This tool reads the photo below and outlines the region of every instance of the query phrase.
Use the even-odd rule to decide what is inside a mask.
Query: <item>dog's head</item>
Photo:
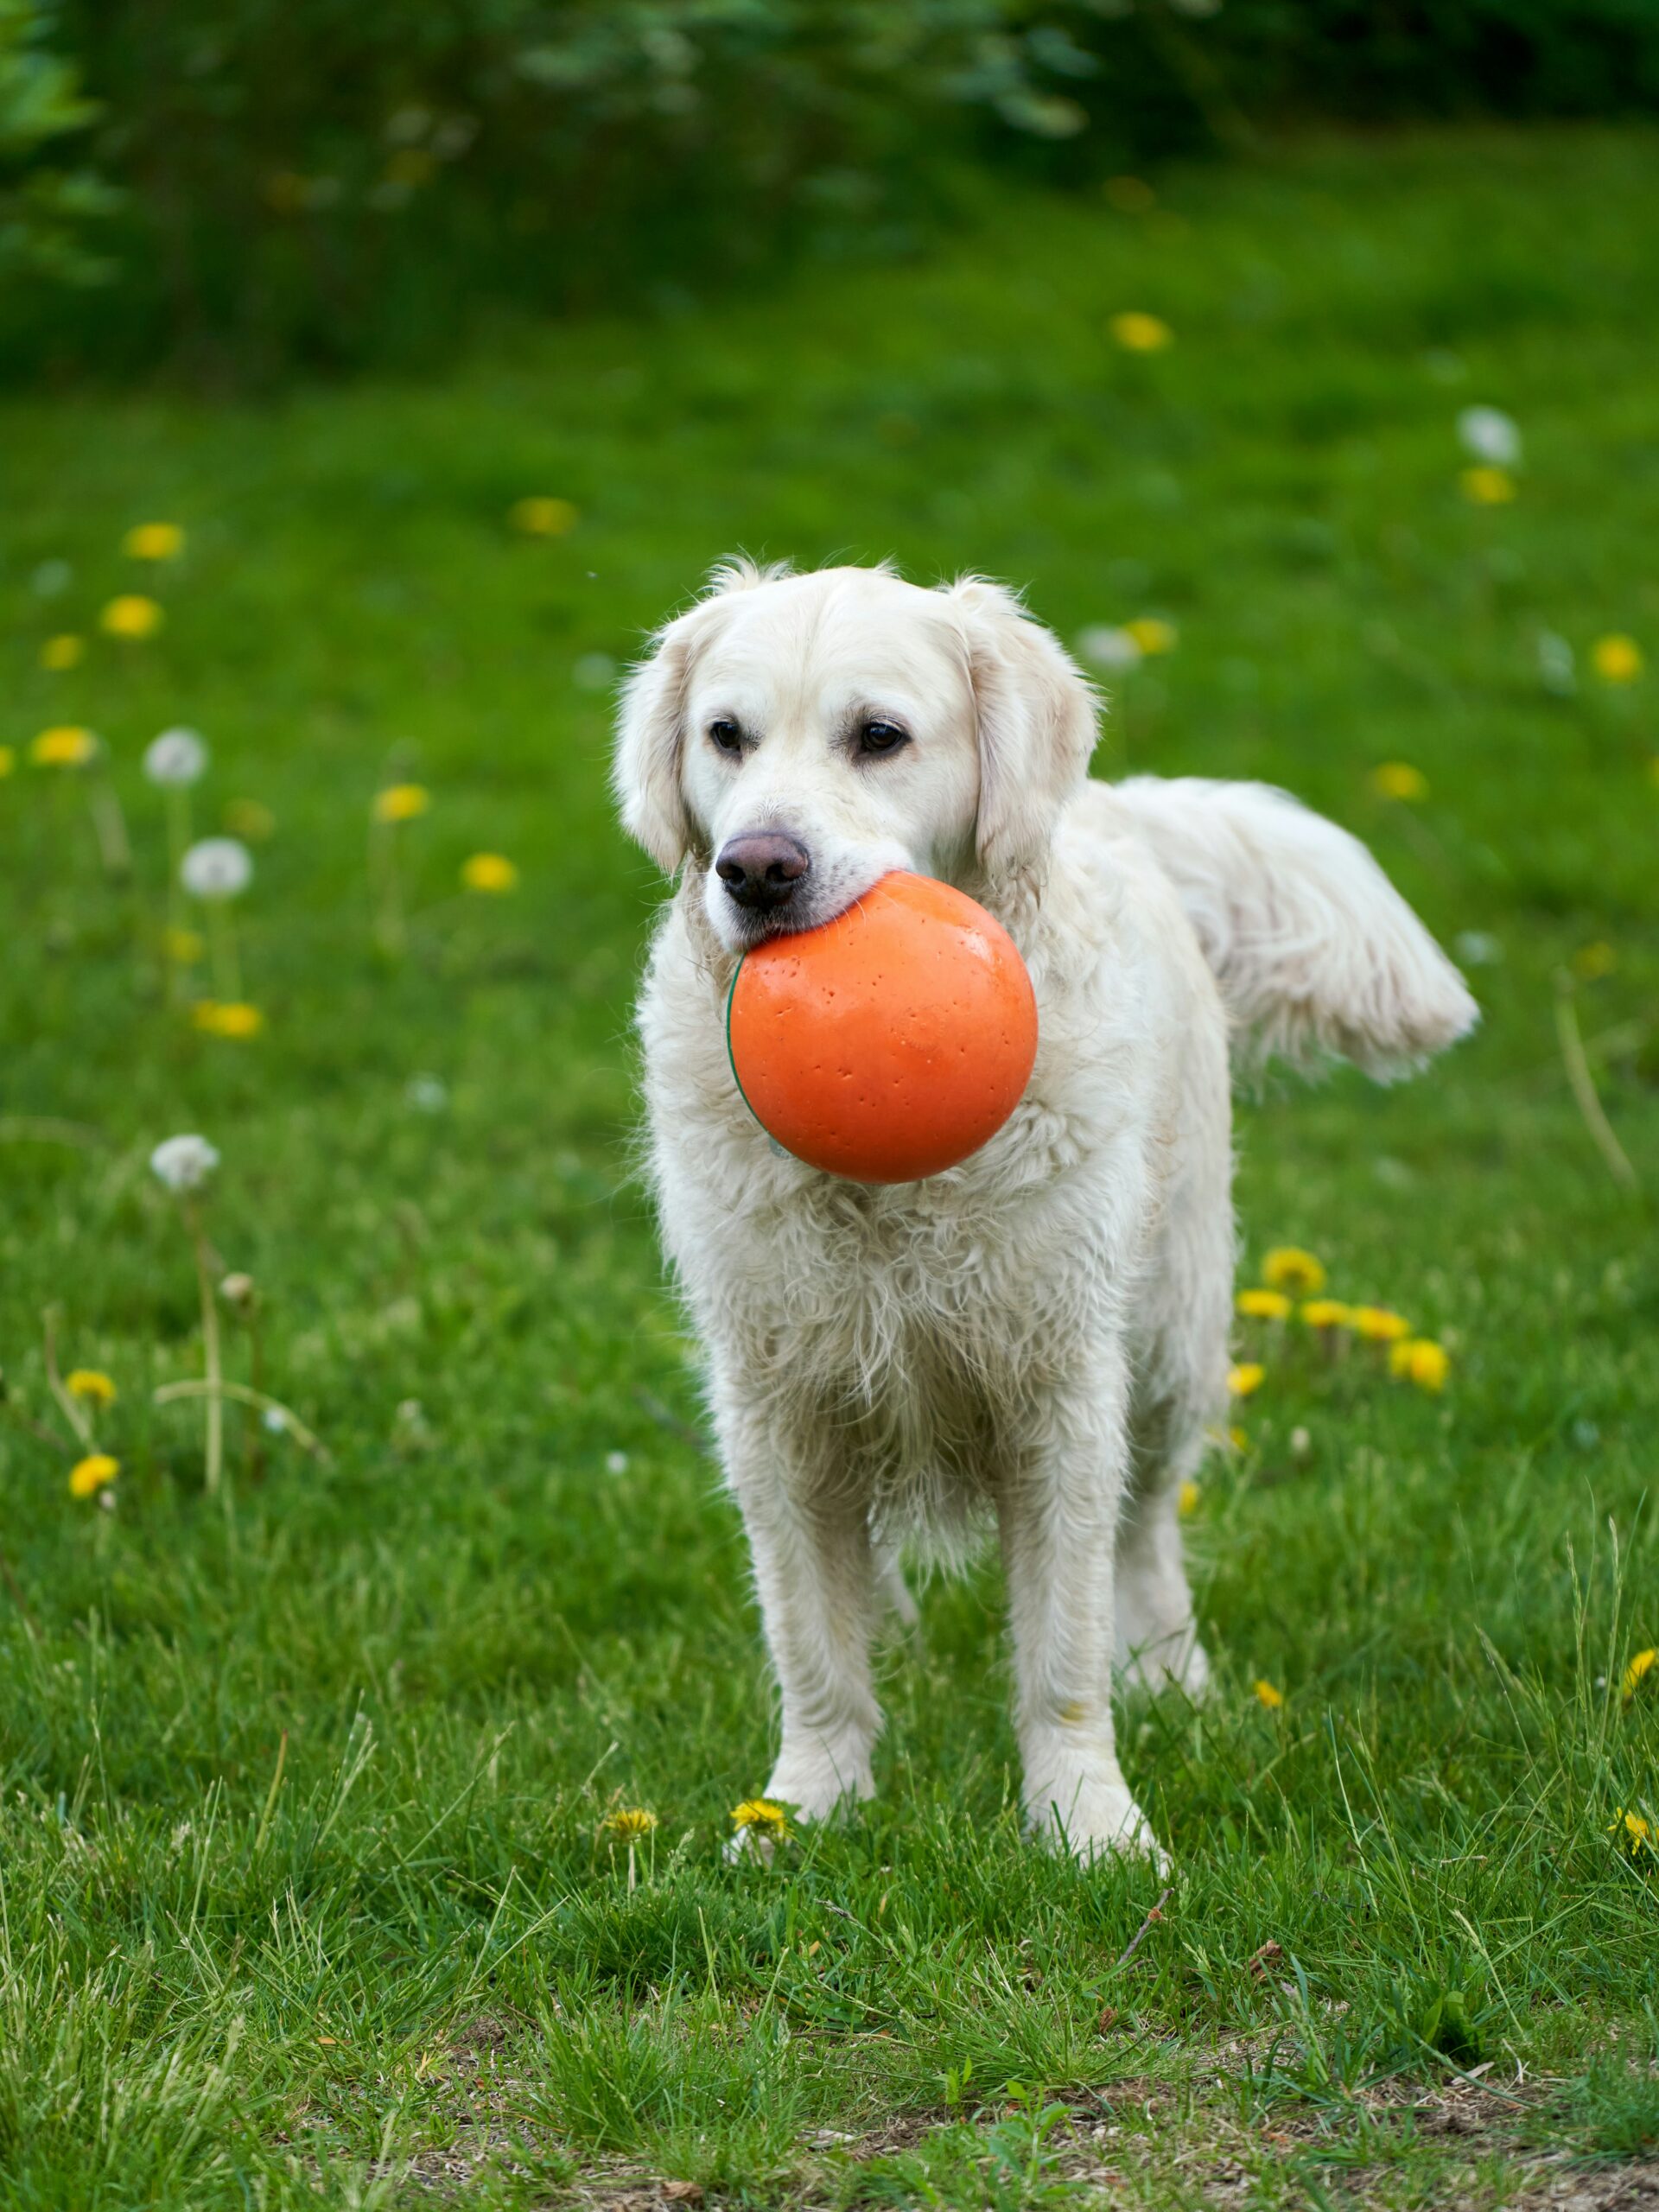
[[[1095,700],[1058,644],[1002,588],[972,577],[931,592],[906,583],[886,569],[837,568],[797,575],[741,563],[716,570],[705,596],[659,632],[652,654],[632,672],[621,707],[614,780],[626,827],[669,873],[690,854],[705,868],[704,905],[721,941],[731,950],[833,918],[890,870],[906,869],[959,883],[994,885],[1041,860],[1065,801],[1083,779],[1095,740]]]

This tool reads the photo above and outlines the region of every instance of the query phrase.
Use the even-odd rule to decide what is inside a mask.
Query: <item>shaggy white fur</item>
[[[1260,786],[1137,779],[1115,788],[1087,780],[1096,701],[1058,645],[1004,589],[975,578],[927,592],[882,569],[791,573],[727,566],[632,674],[620,715],[615,784],[627,828],[679,884],[658,930],[639,1008],[655,1187],[666,1244],[709,1357],[711,1409],[728,1479],[743,1510],[782,1708],[782,1743],[766,1793],[813,1819],[870,1791],[880,1721],[868,1658],[897,1541],[955,1551],[994,1516],[1006,1566],[1026,1808],[1033,1830],[1078,1850],[1155,1847],[1114,1751],[1112,1679],[1201,1691],[1206,1675],[1181,1554],[1175,1499],[1224,1411],[1232,1272],[1229,1050],[1345,1055],[1376,1071],[1412,1064],[1465,1032],[1476,1012],[1460,979],[1362,846],[1283,795]],[[748,1114],[728,1065],[721,1012],[737,960],[759,937],[829,919],[895,867],[944,877],[984,904],[1007,927],[1028,965],[1039,1009],[1039,1056],[1026,1096],[998,1136],[956,1169],[912,1185],[860,1186],[783,1156]],[[777,907],[738,902],[715,867],[734,840],[783,836],[807,864]]]

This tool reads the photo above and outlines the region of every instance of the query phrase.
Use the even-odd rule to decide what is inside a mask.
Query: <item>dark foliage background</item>
[[[1260,151],[1287,122],[1319,116],[1379,121],[1457,114],[1577,115],[1659,108],[1659,3],[1648,0],[0,0],[0,366],[12,372],[170,363],[245,381],[291,367],[413,360],[437,353],[487,303],[533,311],[653,302],[669,312],[695,287],[736,283],[787,259],[901,257],[1009,168],[1077,187],[1174,153]]]

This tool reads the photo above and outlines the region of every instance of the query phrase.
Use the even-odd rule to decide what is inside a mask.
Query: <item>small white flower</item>
[[[626,1472],[629,1465],[628,1455],[622,1451],[614,1450],[607,1453],[605,1462],[606,1471],[612,1475],[620,1475]]]
[[[1541,682],[1546,690],[1559,696],[1571,695],[1576,688],[1574,652],[1570,642],[1560,634],[1546,629],[1539,632],[1536,641],[1537,666]]]
[[[152,1171],[168,1189],[176,1193],[193,1192],[202,1186],[219,1164],[220,1154],[205,1137],[195,1134],[181,1134],[164,1141],[153,1150],[149,1162]]]
[[[184,855],[179,870],[183,888],[197,898],[209,901],[232,899],[246,888],[252,877],[252,861],[247,849],[240,841],[228,837],[210,837],[193,844]]]
[[[1478,461],[1503,467],[1515,467],[1522,458],[1522,438],[1520,429],[1512,418],[1492,406],[1478,404],[1464,409],[1457,418],[1458,436],[1466,452]]]
[[[154,739],[143,754],[143,771],[149,781],[162,787],[181,787],[194,784],[205,772],[208,760],[207,747],[197,731],[181,727],[168,729]]]
[[[404,1092],[406,1103],[414,1110],[430,1115],[442,1114],[449,1105],[448,1088],[438,1076],[429,1073],[419,1073],[410,1079]]]
[[[263,1426],[270,1433],[281,1434],[286,1432],[288,1425],[287,1416],[282,1407],[271,1406],[265,1410],[263,1416]]]
[[[1094,665],[1109,671],[1120,671],[1134,668],[1143,659],[1142,647],[1127,629],[1096,624],[1081,632],[1075,642],[1079,656]]]

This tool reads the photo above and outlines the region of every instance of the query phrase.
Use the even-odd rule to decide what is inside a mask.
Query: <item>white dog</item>
[[[1155,1847],[1115,1753],[1112,1679],[1202,1690],[1206,1673],[1182,1560],[1175,1499],[1224,1413],[1234,1249],[1230,1187],[1229,1045],[1302,1057],[1341,1053],[1376,1073],[1408,1066],[1465,1033],[1476,1010],[1459,977],[1360,843],[1273,789],[1194,780],[1088,781],[1097,702],[1058,643],[1003,588],[974,578],[925,591],[880,568],[791,574],[740,563],[715,570],[707,595],[665,627],[626,687],[614,778],[626,826],[678,885],[658,931],[639,1006],[655,1185],[667,1246],[709,1353],[712,1410],[728,1478],[743,1510],[782,1709],[782,1745],[766,1792],[811,1820],[871,1791],[879,1714],[868,1657],[894,1542],[909,1535],[950,1549],[994,1512],[1007,1573],[1027,1815],[1033,1830],[1078,1850]],[[1036,990],[1040,1041],[1028,1090],[1001,1133],[957,1168],[909,1185],[862,1186],[781,1155],[748,1112],[728,1064],[722,1009],[737,961],[760,938],[830,919],[893,869],[944,878],[988,907],[1019,945]]]

